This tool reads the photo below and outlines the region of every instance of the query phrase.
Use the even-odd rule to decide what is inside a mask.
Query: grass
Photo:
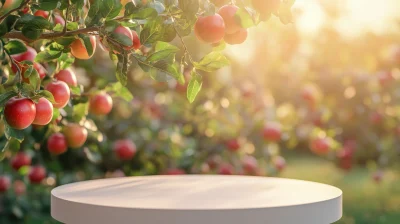
[[[281,175],[282,177],[306,180],[329,184],[342,189],[344,198],[343,197],[344,213],[343,218],[335,224],[396,224],[400,223],[400,175],[393,170],[386,171],[383,180],[380,184],[376,184],[371,178],[371,174],[366,168],[355,168],[349,172],[344,172],[337,168],[333,163],[317,158],[306,156],[300,156],[296,155],[296,157],[290,155],[287,159],[288,163],[287,168]]]

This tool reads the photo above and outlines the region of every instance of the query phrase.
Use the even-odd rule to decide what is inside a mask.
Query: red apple
[[[34,13],[35,16],[39,16],[44,18],[47,19],[48,19],[49,15],[49,12],[48,11],[38,10]]]
[[[60,133],[55,133],[50,136],[47,141],[47,147],[48,151],[52,154],[57,155],[61,154],[67,151],[68,146],[67,145],[67,141],[64,135]]]
[[[221,7],[218,13],[223,19],[225,24],[225,33],[228,34],[233,34],[237,32],[242,28],[239,21],[238,20],[235,15],[238,9],[240,9],[236,6],[232,5],[226,5],[222,7]]]
[[[134,156],[136,153],[136,145],[130,140],[128,139],[124,139],[126,140],[117,140],[114,144],[113,149],[118,158],[122,160],[131,160]]]
[[[86,141],[88,133],[86,128],[78,124],[70,123],[65,126],[63,130],[63,134],[64,134],[69,147],[74,148],[80,148]]]
[[[317,138],[312,140],[310,145],[311,151],[319,155],[325,155],[329,153],[330,149],[330,142],[328,138],[324,138],[320,137],[322,138]]]
[[[27,98],[22,98],[14,97],[10,99],[9,99],[4,108],[4,117],[9,126],[10,126],[15,129],[20,130],[24,129],[31,125],[35,118],[36,114],[36,109],[35,105],[33,101]]]
[[[374,181],[374,182],[379,183],[382,181],[383,177],[383,172],[381,171],[375,171],[377,172],[373,173],[372,178]]]
[[[226,164],[221,164],[218,171],[218,174],[225,175],[233,175],[234,173],[234,167],[232,165],[225,163]]]
[[[240,44],[244,42],[247,38],[247,29],[242,28],[237,31],[237,32],[230,34],[225,34],[224,38],[225,42],[231,45]]]
[[[258,162],[256,158],[252,156],[245,156],[242,161],[242,166],[246,174],[256,174],[258,170]]]
[[[10,187],[11,182],[9,177],[7,176],[0,176],[0,193],[3,193],[7,191]]]
[[[70,90],[68,86],[65,82],[57,80],[50,83],[46,86],[46,90],[47,90],[52,93],[53,97],[54,97],[55,103],[53,104],[54,108],[64,108],[67,104],[69,102],[70,96]]]
[[[25,194],[26,190],[26,186],[24,182],[20,180],[15,180],[13,184],[13,187],[15,194],[19,196]]]
[[[84,60],[88,59],[92,57],[95,51],[96,47],[96,37],[94,36],[90,36],[90,41],[93,49],[93,53],[90,55],[89,55],[87,50],[81,39],[76,39],[70,46],[71,50],[71,54],[75,57],[79,59],[83,59]]]
[[[225,26],[223,18],[218,14],[214,14],[216,15],[204,16],[200,16],[197,20],[194,27],[194,31],[197,38],[202,41],[208,43],[215,43],[219,42],[224,38],[225,32]]]
[[[282,136],[281,128],[280,124],[274,122],[270,122],[265,125],[263,131],[263,136],[265,140],[273,142],[277,142],[277,141],[281,140],[281,134]]]
[[[55,73],[54,78],[60,81],[61,81],[65,82],[68,86],[72,87],[76,87],[78,85],[76,76],[74,72],[70,69],[62,69],[64,70],[60,70],[56,75]]]
[[[236,139],[231,139],[227,141],[226,141],[225,145],[226,145],[229,151],[234,152],[238,151],[240,149],[240,145],[238,140]]]
[[[55,25],[59,24],[63,26],[65,25],[65,20],[61,16],[56,14],[55,16],[54,14],[54,23]]]
[[[37,104],[35,105],[36,109],[36,114],[33,124],[38,125],[47,125],[51,120],[53,116],[53,105],[45,98],[40,98]]]
[[[89,107],[90,113],[97,115],[105,115],[109,113],[112,109],[113,103],[112,99],[110,95],[104,92],[100,93],[99,93],[91,97],[90,100]]]
[[[41,183],[41,182],[46,176],[46,171],[44,167],[37,165],[39,166],[35,166],[31,167],[31,169],[28,175],[28,177],[31,183],[33,184],[37,184]]]
[[[273,163],[275,167],[276,170],[281,171],[286,167],[286,162],[284,158],[280,156],[278,156],[274,158]]]
[[[18,171],[21,167],[25,166],[29,166],[31,163],[31,157],[25,153],[23,152],[19,152],[12,158],[11,163],[11,165],[14,170]]]

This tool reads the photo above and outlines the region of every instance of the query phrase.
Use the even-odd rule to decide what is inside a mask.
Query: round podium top
[[[51,214],[56,220],[69,224],[91,223],[136,224],[157,224],[161,223],[172,224],[225,224],[241,224],[247,221],[253,224],[277,223],[282,224],[325,224],[337,221],[342,216],[342,191],[337,188],[328,185],[311,182],[278,178],[239,176],[193,175],[184,175],[180,176],[157,176],[131,177],[107,179],[79,182],[58,187],[52,190],[51,207]]]

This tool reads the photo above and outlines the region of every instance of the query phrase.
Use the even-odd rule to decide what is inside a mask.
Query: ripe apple
[[[70,69],[65,69],[61,70],[53,76],[57,79],[57,80],[65,82],[68,86],[72,87],[76,87],[78,85],[77,83],[77,79],[75,73]]]
[[[208,43],[215,43],[219,42],[224,38],[225,30],[225,26],[223,18],[218,14],[214,14],[216,15],[204,16],[200,16],[197,20],[194,27],[194,31],[197,38],[202,41]]]
[[[286,167],[286,162],[284,158],[280,156],[278,156],[273,159],[273,163],[275,167],[276,170],[281,171]]]
[[[281,136],[282,134],[281,129],[281,125],[278,123],[272,122],[268,122],[264,127],[263,132],[263,136],[265,140],[273,142],[277,142],[277,141],[281,140]]]
[[[86,141],[88,133],[86,128],[78,124],[73,123],[69,123],[64,127],[63,132],[69,147],[74,148],[78,148],[82,146]]]
[[[233,175],[234,173],[234,167],[232,165],[225,163],[223,164],[221,164],[218,171],[218,174],[225,175]]]
[[[178,168],[171,168],[169,169],[163,174],[168,175],[183,175],[187,173],[183,170]]]
[[[222,7],[221,7],[219,11],[218,12],[219,15],[223,18],[225,26],[225,33],[228,34],[232,34],[236,33],[242,28],[239,22],[235,16],[236,13],[239,8],[237,6],[231,5],[226,5]]]
[[[240,44],[244,42],[247,38],[247,29],[242,28],[237,31],[237,32],[230,34],[225,34],[224,38],[225,42],[231,45]]]
[[[277,11],[279,8],[281,1],[282,0],[252,0],[252,4],[255,10],[256,10],[262,14],[269,14]]]
[[[54,14],[54,20],[53,20],[55,25],[59,24],[63,26],[65,25],[65,20],[61,16],[56,14],[55,16]]]
[[[26,60],[27,61],[34,61],[35,57],[36,57],[37,53],[35,49],[29,46],[26,46],[27,50],[28,51],[23,52],[23,53],[11,55],[12,59],[17,62],[21,62]],[[15,74],[17,71],[17,69],[13,63],[12,65],[12,70]]]
[[[113,149],[117,157],[122,160],[129,160],[133,158],[136,153],[136,146],[132,141],[128,139],[123,139],[125,140],[117,140],[114,144]]]
[[[7,176],[0,176],[0,193],[3,193],[7,191],[10,187],[11,182],[9,177]]]
[[[34,102],[30,99],[26,98],[22,97],[24,98],[12,97],[14,98],[9,99],[4,108],[4,117],[9,126],[10,126],[15,129],[20,130],[24,129],[31,125],[35,118],[36,114],[36,108]]]
[[[220,155],[214,155],[212,156],[207,159],[207,163],[210,168],[210,169],[214,169],[220,164],[221,164],[222,159]]]
[[[383,118],[384,118],[382,114],[379,112],[373,112],[370,116],[370,122],[374,125],[378,125],[382,123],[383,122]]]
[[[7,11],[15,4],[15,0],[5,0],[5,1],[2,6],[1,9],[3,9]]]
[[[49,12],[48,11],[38,10],[34,13],[35,16],[39,16],[44,18],[47,19],[48,19],[49,15]]]
[[[113,103],[112,99],[110,95],[104,92],[103,92],[95,95],[90,98],[89,108],[90,112],[96,115],[105,115],[109,113],[112,109]]]
[[[328,138],[324,138],[320,137],[321,138],[316,138],[311,141],[310,145],[311,151],[317,154],[318,155],[325,155],[329,153],[330,149],[330,142]]]
[[[256,174],[258,169],[258,162],[256,158],[252,156],[245,156],[242,161],[242,166],[246,174]]]
[[[29,12],[30,8],[29,6],[26,6],[20,10],[23,14],[27,14]]]
[[[26,186],[24,182],[20,180],[15,180],[13,184],[13,187],[15,194],[19,196],[25,194],[26,190]]]
[[[96,47],[96,37],[94,36],[89,36],[93,51],[92,55],[89,55],[87,50],[81,39],[76,39],[75,42],[74,40],[70,46],[72,55],[77,58],[80,59],[84,59],[84,60],[88,59],[92,57],[95,51]]]
[[[225,145],[226,145],[229,151],[234,152],[238,151],[240,149],[240,145],[238,140],[236,139],[231,139],[227,141],[226,141]]]
[[[44,167],[38,165],[36,166],[31,167],[30,171],[28,175],[28,177],[31,183],[33,184],[37,184],[41,183],[41,182],[46,176],[46,171]]]
[[[132,31],[127,27],[126,27],[119,25],[118,28],[117,26],[113,32],[117,34],[121,34],[127,37],[133,42],[133,34],[132,36]],[[132,44],[131,46],[125,46],[124,48],[125,50],[129,50],[133,47],[133,43]]]
[[[383,172],[381,171],[377,171],[372,174],[372,179],[375,181],[373,182],[380,183],[382,181],[383,177]]]
[[[46,75],[46,71],[43,66],[39,63],[34,62],[33,65],[34,68],[39,74],[40,79],[43,79]]]
[[[47,147],[48,151],[52,154],[57,155],[61,154],[67,151],[68,146],[67,145],[67,141],[65,137],[62,133],[55,133],[50,136],[47,141]]]
[[[14,170],[18,171],[21,167],[25,166],[29,166],[31,163],[31,157],[25,153],[23,152],[19,152],[12,158],[11,162],[11,166]]]
[[[40,98],[37,104],[35,105],[36,109],[36,114],[33,124],[40,125],[47,125],[51,120],[53,116],[53,105],[45,98]]]
[[[57,80],[50,83],[46,86],[46,90],[47,90],[52,93],[53,97],[54,97],[55,103],[53,104],[54,108],[64,108],[67,104],[69,102],[70,96],[70,90],[68,86],[65,82]]]

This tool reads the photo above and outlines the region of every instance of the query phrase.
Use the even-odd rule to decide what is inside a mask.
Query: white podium
[[[342,215],[342,190],[328,185],[298,180],[276,178],[241,176],[193,175],[183,175],[181,176],[158,176],[128,177],[87,181],[64,185],[52,190],[51,203],[51,214],[54,219],[67,224],[247,224],[327,224],[332,223],[340,219]]]

